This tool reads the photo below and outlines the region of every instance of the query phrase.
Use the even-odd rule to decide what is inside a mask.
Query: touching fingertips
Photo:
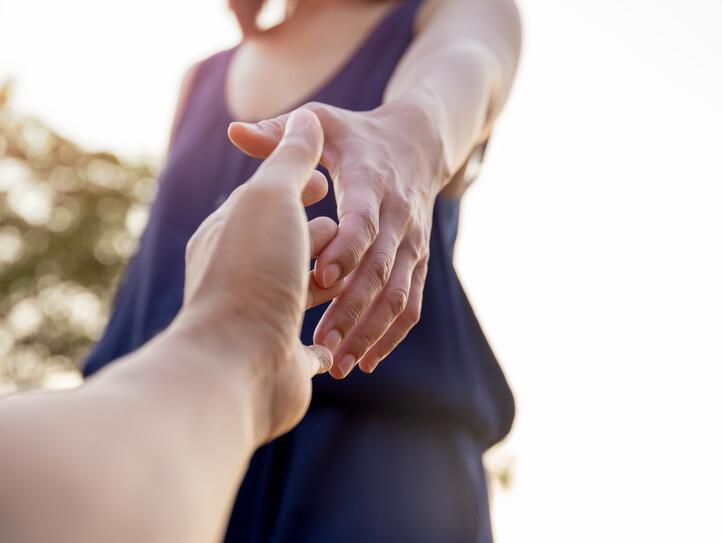
[[[319,373],[323,373],[328,372],[331,368],[333,364],[333,358],[332,354],[328,351],[324,349],[320,349],[319,356],[319,360],[320,364]]]

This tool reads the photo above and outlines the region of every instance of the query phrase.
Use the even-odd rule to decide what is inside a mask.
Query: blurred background
[[[524,52],[515,89],[494,134],[481,175],[465,198],[457,257],[458,270],[517,396],[518,416],[510,437],[488,454],[487,465],[493,476],[493,518],[497,541],[505,543],[536,541],[722,542],[722,472],[722,247],[722,1],[612,0],[517,0],[524,20]],[[0,394],[28,386],[67,387],[81,382],[76,367],[103,327],[118,278],[144,226],[155,177],[162,164],[180,79],[190,64],[239,41],[238,30],[223,0],[128,0],[120,5],[78,0],[1,3],[0,10]]]

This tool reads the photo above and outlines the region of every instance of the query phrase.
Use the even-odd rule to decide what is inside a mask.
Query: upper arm
[[[484,70],[493,81],[486,124],[489,128],[502,109],[510,90],[519,60],[521,45],[521,25],[518,11],[513,0],[425,0],[417,13],[414,29],[415,38],[399,64],[387,87],[387,98],[396,95],[409,80],[417,80],[420,73],[428,69],[428,61],[441,53],[453,50],[462,51],[475,51],[477,58],[483,58]]]
[[[428,53],[445,45],[463,43],[484,48],[499,64],[503,76],[512,79],[518,63],[521,49],[521,24],[518,11],[514,0],[425,0],[420,7],[416,17],[414,28],[415,34],[414,48],[419,49],[421,54]]]
[[[464,38],[472,39],[491,47],[501,54],[511,57],[518,57],[520,46],[520,37],[521,29],[518,11],[514,0],[424,0],[417,13],[414,28],[416,35],[426,32],[439,33],[436,39],[449,41]]]

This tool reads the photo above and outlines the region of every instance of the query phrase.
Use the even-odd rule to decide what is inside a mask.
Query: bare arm
[[[307,409],[311,393],[311,375],[331,364],[331,354],[321,347],[304,348],[297,338],[306,302],[309,254],[317,254],[336,233],[331,220],[306,224],[304,207],[324,196],[327,182],[318,172],[312,173],[320,155],[322,138],[318,120],[306,111],[288,124],[288,136],[252,179],[233,193],[225,204],[203,223],[189,244],[184,305],[173,324],[143,348],[112,365],[78,389],[66,392],[25,394],[0,401],[0,538],[3,543],[66,542],[209,542],[221,539],[235,493],[254,448],[296,425]]]
[[[228,364],[228,357],[207,349],[209,341],[174,327],[137,353],[118,362],[77,390],[59,393],[37,393],[3,400],[0,404],[0,433],[3,443],[0,470],[0,538],[3,542],[186,541],[218,541],[247,461],[260,440],[252,415],[261,406],[254,394],[261,375],[252,363]]]
[[[439,131],[438,137],[443,149],[446,175],[440,181],[443,185],[465,162],[474,146],[486,140],[506,101],[512,85],[519,59],[521,42],[521,30],[518,12],[512,0],[428,0],[421,6],[416,23],[418,37],[411,45],[397,67],[386,89],[384,102],[390,106],[407,104],[425,111]]]
[[[433,209],[436,196],[447,185],[478,144],[485,141],[506,100],[517,67],[520,44],[520,23],[514,0],[426,0],[417,17],[417,34],[387,86],[383,105],[369,112],[353,112],[318,103],[304,105],[318,115],[324,129],[325,142],[322,160],[334,179],[339,219],[339,233],[318,258],[314,275],[320,285],[328,287],[347,277],[343,290],[325,313],[316,330],[314,340],[334,352],[333,377],[342,378],[357,364],[369,373],[393,350],[419,319],[426,276]],[[234,144],[253,156],[267,156],[279,140],[287,114],[252,126],[235,123],[229,133]]]

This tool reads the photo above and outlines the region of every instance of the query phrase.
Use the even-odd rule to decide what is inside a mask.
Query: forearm
[[[508,97],[518,62],[520,47],[520,22],[513,0],[426,0],[418,19],[418,35],[402,59],[387,87],[384,99],[385,107],[410,108],[422,113],[429,128],[436,131],[435,137],[442,151],[442,171],[441,188],[464,163],[474,147],[488,138],[492,126]]]
[[[325,196],[326,180],[321,174],[312,175],[321,155],[323,139],[319,120],[307,111],[292,115],[280,146],[251,179],[233,192],[222,206],[202,223],[187,246],[184,306],[170,327],[138,351],[113,364],[77,390],[18,396],[0,401],[0,542],[5,543],[48,541],[58,542],[218,542],[222,537],[232,502],[252,452],[262,443],[291,429],[301,418],[310,404],[312,376],[331,365],[331,353],[323,347],[302,347],[299,339],[310,245],[321,249],[329,236],[307,223],[304,208]]]
[[[207,344],[171,330],[119,364],[98,375],[80,390],[69,393],[37,394],[9,399],[0,404],[0,434],[4,443],[0,471],[0,537],[3,542],[26,541],[218,541],[236,490],[259,438],[253,417],[259,397],[251,365],[225,364]]]

